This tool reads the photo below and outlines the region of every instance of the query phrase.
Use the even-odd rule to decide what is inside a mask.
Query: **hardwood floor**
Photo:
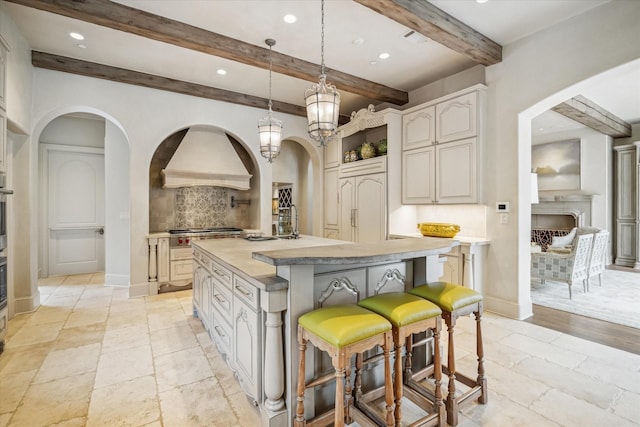
[[[551,329],[602,344],[637,354],[640,354],[640,329],[630,327],[616,324],[545,307],[533,304],[533,316],[525,320],[526,322]]]

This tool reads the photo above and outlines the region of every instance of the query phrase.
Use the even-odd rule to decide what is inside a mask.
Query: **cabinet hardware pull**
[[[236,289],[245,296],[247,297],[251,297],[253,296],[252,292],[246,290],[242,287],[238,285],[236,285]]]
[[[214,329],[218,335],[222,338],[226,337],[226,336],[222,331],[221,333],[221,328],[217,326],[215,326]]]
[[[356,227],[356,209],[352,209],[351,212],[351,225],[352,227]]]
[[[226,277],[226,275],[222,272],[216,269],[214,269],[214,271],[218,276],[222,277]]]
[[[215,294],[214,297],[218,302],[222,304],[226,304],[227,300],[222,297],[218,294]]]

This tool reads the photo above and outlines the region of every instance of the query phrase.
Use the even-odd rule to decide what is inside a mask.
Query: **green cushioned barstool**
[[[411,351],[411,335],[431,330],[434,338],[434,363],[435,397],[433,402],[429,402],[421,396],[410,392],[406,396],[424,410],[428,404],[430,410],[428,415],[410,425],[431,426],[435,425],[445,427],[445,409],[442,401],[441,384],[441,363],[439,345],[439,337],[441,326],[441,309],[436,305],[417,296],[402,292],[390,292],[376,295],[360,301],[359,305],[384,317],[391,322],[395,351],[394,386],[395,408],[395,422],[397,426],[401,426],[402,414],[401,401],[403,397],[404,388],[402,358],[402,347],[406,344],[407,354]],[[356,406],[368,413],[371,412],[365,400],[356,398]]]
[[[442,309],[444,319],[448,329],[448,360],[446,370],[449,376],[448,387],[448,393],[446,401],[447,421],[451,426],[456,426],[458,422],[458,404],[478,396],[478,403],[486,404],[488,399],[487,388],[487,382],[485,376],[483,362],[484,356],[481,329],[481,318],[483,309],[482,302],[482,295],[466,287],[444,282],[435,282],[415,287],[409,292],[434,303]],[[455,324],[458,317],[470,314],[474,313],[476,321],[476,346],[478,361],[478,374],[475,380],[456,372],[455,365],[454,340],[453,336]],[[456,396],[456,379],[467,386],[469,390],[459,396]]]
[[[336,379],[334,415],[334,426],[338,427],[351,422],[350,408],[352,389],[350,380],[351,356],[381,346],[384,354],[386,419],[386,426],[394,426],[393,407],[393,391],[391,379],[390,352],[393,340],[391,330],[393,325],[383,317],[355,304],[342,304],[322,308],[303,314],[298,320],[299,366],[298,372],[296,416],[294,426],[299,427],[314,423],[304,419],[304,389],[327,383],[332,379]],[[305,384],[305,354],[308,341],[317,348],[328,353],[331,358],[335,372]],[[326,420],[327,414],[323,414],[313,419],[321,421]],[[345,390],[345,371],[348,372]]]

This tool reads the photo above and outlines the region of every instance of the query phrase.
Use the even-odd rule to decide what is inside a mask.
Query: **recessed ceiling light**
[[[354,45],[359,46],[363,44],[364,44],[365,40],[361,37],[355,38],[352,42]]]
[[[82,34],[74,32],[70,32],[72,33],[68,33],[70,34],[68,35],[74,39],[79,40],[84,40],[85,37]]]
[[[297,20],[296,16],[292,14],[289,14],[285,15],[284,18],[283,18],[285,22],[291,24],[296,22]]]
[[[370,63],[370,65],[376,65],[377,63],[377,61],[373,60],[371,60]]]
[[[390,54],[386,52],[382,52],[384,53],[381,53],[377,56],[381,59],[386,59],[390,57]]]
[[[84,44],[77,44],[77,47],[82,49],[86,49],[88,47]]]
[[[217,74],[222,75],[226,75],[227,73],[227,71],[223,69],[218,69],[217,72]]]
[[[480,4],[486,3],[489,1],[487,0],[476,0],[476,2]]]

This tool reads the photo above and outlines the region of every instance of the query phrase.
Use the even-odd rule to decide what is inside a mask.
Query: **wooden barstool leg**
[[[412,372],[412,358],[413,338],[411,333],[406,339],[405,344],[405,359],[403,381],[407,385],[412,378],[413,375]]]
[[[305,381],[305,363],[306,341],[301,335],[300,328],[298,333],[299,349],[299,367],[298,374],[297,395],[296,416],[294,426],[297,427],[302,427],[305,425],[304,412],[304,403]]]
[[[482,335],[481,326],[481,319],[482,313],[480,311],[475,312],[476,326],[477,353],[478,357],[478,373],[477,382],[481,389],[481,394],[479,398],[478,397],[478,402],[485,405],[488,401],[487,384],[487,380],[485,376],[484,363],[484,356]]]
[[[438,321],[436,326],[433,330],[434,346],[434,367],[435,389],[435,400],[434,402],[435,410],[438,414],[439,423],[439,427],[445,427],[445,407],[443,402],[441,386],[442,364],[441,356],[439,347],[440,343],[439,339],[440,335],[440,322]]]
[[[344,389],[345,369],[339,366],[335,366],[336,362],[334,360],[335,372],[335,407],[334,426],[338,427],[343,427],[345,414],[344,407]],[[338,403],[342,402],[342,404]]]
[[[385,334],[385,344],[383,348],[385,369],[385,384],[391,384],[392,380],[390,357],[390,349],[393,344],[393,339],[390,332]],[[386,418],[387,427],[391,427],[395,425],[394,414],[394,399],[393,394],[394,392],[392,387],[385,387]]]
[[[455,363],[454,340],[454,330],[456,319],[453,313],[445,312],[444,314],[445,322],[448,328],[448,363],[447,367],[449,372],[448,389],[448,393],[446,401],[447,421],[451,426],[456,426],[458,422],[458,403],[455,394],[456,390],[455,381]]]
[[[356,403],[362,396],[362,378],[361,380],[363,361],[363,353],[356,353],[355,372],[355,378],[354,382],[355,392],[355,398]]]
[[[403,394],[403,381],[399,381],[402,375],[402,348],[403,344],[398,341],[400,341],[398,337],[394,337],[394,342],[396,343],[395,350],[395,359],[394,378],[393,382],[394,386],[395,406],[395,425],[400,426],[402,415],[401,402]]]
[[[348,358],[346,366],[346,375],[345,380],[346,380],[344,400],[345,412],[345,422],[350,425],[352,422],[350,411],[350,407],[353,402],[353,390],[351,382],[351,367],[350,358]]]

